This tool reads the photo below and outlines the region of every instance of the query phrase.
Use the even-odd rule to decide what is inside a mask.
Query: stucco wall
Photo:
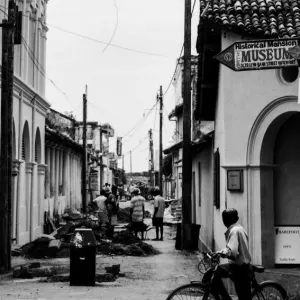
[[[249,178],[246,168],[247,150],[250,132],[256,119],[264,108],[273,101],[278,98],[285,96],[292,95],[297,96],[298,88],[298,83],[284,84],[279,78],[279,70],[272,70],[250,71],[236,72],[223,65],[220,65],[218,101],[217,100],[216,114],[214,150],[219,148],[220,154],[221,171],[220,176],[220,210],[215,210],[214,219],[214,227],[216,248],[224,247],[224,227],[221,220],[221,212],[226,207],[234,207],[239,211],[240,219],[240,223],[248,230],[250,230],[248,216],[252,206],[248,199],[248,193],[247,186]],[[235,193],[227,191],[226,172],[227,168],[238,168],[244,170],[243,177],[244,192]],[[243,40],[243,37],[227,32],[223,32],[222,37],[222,51],[235,42]],[[250,226],[260,227],[261,224],[258,218],[257,223]]]

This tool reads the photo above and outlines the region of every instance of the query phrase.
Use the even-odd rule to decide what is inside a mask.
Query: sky
[[[47,36],[47,51],[46,70],[49,79],[46,83],[46,98],[51,104],[51,108],[63,113],[68,112],[75,114],[77,120],[82,120],[82,97],[87,86],[88,109],[87,116],[87,121],[96,121],[100,124],[109,122],[115,130],[115,137],[110,139],[110,151],[115,151],[116,137],[123,137],[124,168],[126,172],[130,172],[130,156],[128,152],[132,151],[132,172],[148,171],[149,151],[148,131],[152,128],[154,135],[154,148],[159,149],[159,105],[155,106],[157,94],[161,85],[165,93],[171,81],[184,40],[184,0],[84,0],[49,0],[47,11],[47,23],[49,30]],[[174,122],[169,121],[167,116],[175,105],[174,92],[172,84],[164,96],[163,122],[163,148],[169,147],[173,142]],[[192,21],[192,54],[196,54],[196,33],[199,20],[199,4],[197,0]],[[119,168],[123,164],[119,159]]]

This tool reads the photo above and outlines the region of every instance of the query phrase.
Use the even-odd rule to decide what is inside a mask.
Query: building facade
[[[300,108],[298,102],[298,90],[299,70],[296,62],[287,52],[293,43],[278,43],[277,59],[268,49],[270,55],[264,57],[253,48],[250,52],[254,63],[267,60],[278,62],[274,65],[281,66],[285,60],[294,66],[261,70],[235,71],[218,62],[213,57],[236,42],[246,42],[250,40],[266,41],[270,39],[297,38],[300,34],[300,29],[297,23],[300,17],[298,4],[262,1],[243,2],[235,1],[231,3],[218,1],[211,6],[211,1],[201,1],[201,12],[206,8],[199,25],[197,47],[199,54],[199,74],[197,100],[195,114],[200,125],[206,122],[214,122],[214,133],[212,142],[205,145],[197,155],[200,166],[198,172],[199,207],[195,217],[196,222],[201,224],[200,243],[214,250],[224,247],[224,227],[220,213],[226,208],[233,207],[239,211],[240,223],[245,227],[249,234],[250,250],[255,264],[261,264],[270,268],[281,266],[296,266],[300,264],[300,235],[298,218],[300,209],[299,194],[299,166],[300,162],[299,147]],[[243,60],[249,63],[246,51]],[[197,174],[197,166],[192,170]],[[279,56],[281,50],[283,55]]]
[[[15,1],[19,9],[23,13],[22,24],[22,32],[21,45],[14,45],[14,81],[13,104],[13,182],[12,209],[12,240],[17,243],[22,244],[31,240],[43,231],[43,185],[45,173],[45,154],[44,150],[45,120],[46,113],[50,105],[45,99],[45,53],[47,28],[45,24],[45,20],[47,1]],[[7,18],[7,9],[8,1],[1,0],[0,4],[2,8],[0,14],[2,20]],[[0,45],[0,51],[2,51],[2,45]]]
[[[45,217],[53,220],[64,213],[65,209],[76,209],[80,211],[82,207],[82,167],[83,147],[75,141],[75,135],[76,123],[75,119],[71,118],[52,109],[49,109],[46,120],[45,145],[45,158],[46,166],[44,192],[44,214],[46,213]]]

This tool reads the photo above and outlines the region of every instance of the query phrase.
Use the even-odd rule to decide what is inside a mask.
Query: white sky
[[[184,0],[62,0],[49,0],[48,5],[47,23],[49,28],[47,44],[47,73],[58,89],[48,80],[46,86],[46,97],[54,109],[63,113],[67,111],[73,111],[77,120],[82,120],[82,95],[85,91],[85,85],[88,85],[88,121],[109,122],[114,128],[117,136],[122,136],[135,126],[155,103],[160,84],[166,90],[172,77],[184,38]],[[148,171],[148,153],[149,141],[146,137],[150,128],[154,129],[154,147],[158,149],[159,110],[152,112],[147,119],[124,141],[123,150],[125,157],[125,171],[130,172],[129,150],[135,149],[132,153],[132,171]],[[172,85],[164,99],[164,147],[168,146],[173,134],[174,122],[169,122],[167,116],[174,107],[173,90]],[[199,5],[197,0],[192,23],[192,54],[196,54],[195,46],[196,42],[196,33],[199,17]],[[116,26],[118,18],[118,26],[111,44],[153,54],[147,55],[110,46],[104,51],[106,44],[111,38]],[[104,42],[100,43],[67,33],[54,27],[59,27],[66,30]],[[115,150],[116,138],[111,138],[111,151]],[[121,168],[121,159],[118,164]]]

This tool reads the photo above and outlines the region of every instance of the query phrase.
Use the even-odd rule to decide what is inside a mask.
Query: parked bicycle
[[[187,299],[191,300],[194,299],[211,300],[215,299],[213,295],[212,285],[212,281],[215,273],[219,265],[221,255],[203,252],[202,251],[203,257],[198,265],[198,269],[203,275],[202,281],[193,281],[189,284],[184,285],[177,288],[168,296],[166,300],[183,300]],[[252,265],[253,272],[252,287],[252,300],[287,300],[288,298],[287,293],[283,287],[279,284],[273,281],[265,281],[258,283],[255,277],[255,273],[264,273],[264,267],[260,266]]]

